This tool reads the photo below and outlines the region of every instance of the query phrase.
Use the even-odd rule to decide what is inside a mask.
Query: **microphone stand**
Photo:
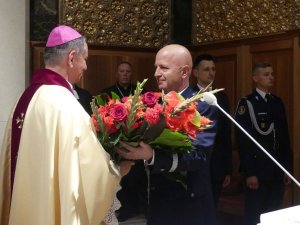
[[[300,187],[300,183],[281,165],[277,160],[258,143],[249,133],[232,118],[225,110],[218,105],[216,98],[212,93],[207,92],[207,97],[210,98],[214,98],[212,99],[206,99],[204,94],[204,99],[208,104],[217,106],[233,123],[241,130],[265,153],[280,169],[293,180],[298,187]],[[214,96],[209,96],[212,95]]]

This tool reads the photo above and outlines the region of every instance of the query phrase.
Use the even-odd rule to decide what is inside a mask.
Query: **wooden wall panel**
[[[236,68],[236,56],[225,56],[223,57],[217,57],[216,62],[216,69],[217,73],[216,74],[216,78],[214,83],[216,88],[225,88],[225,91],[228,96],[230,105],[230,111],[231,115],[234,112],[236,100],[236,75],[237,77]]]
[[[146,52],[122,51],[93,50],[93,49],[89,51],[88,66],[88,70],[87,70],[83,80],[81,83],[84,88],[88,90],[94,95],[98,94],[104,88],[114,84],[116,81],[115,77],[116,73],[116,68],[117,64],[121,61],[128,61],[132,64],[133,68],[132,82],[135,84],[137,81],[141,81],[146,78],[148,78],[148,81],[145,87],[148,90],[157,90],[156,82],[153,75],[154,73],[154,68],[155,52]]]

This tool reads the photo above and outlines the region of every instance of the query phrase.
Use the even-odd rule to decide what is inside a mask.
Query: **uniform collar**
[[[201,92],[202,89],[205,89],[207,87],[203,87],[198,83],[197,82],[197,86]],[[212,90],[212,86],[210,86],[208,90],[209,91],[211,91]]]
[[[265,99],[266,94],[270,94],[271,93],[267,93],[257,88],[256,89],[256,90],[260,96],[264,99]]]
[[[190,86],[185,87],[181,92],[180,90],[179,94],[181,94]]]

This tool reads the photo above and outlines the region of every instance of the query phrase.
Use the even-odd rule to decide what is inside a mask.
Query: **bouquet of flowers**
[[[173,91],[166,94],[163,92],[147,92],[142,94],[143,87],[147,80],[146,78],[142,83],[138,83],[134,95],[120,99],[114,92],[111,98],[107,95],[96,96],[91,105],[93,113],[92,118],[97,134],[98,139],[106,151],[111,155],[112,159],[116,161],[120,160],[119,155],[115,152],[115,147],[118,146],[119,141],[124,141],[134,146],[138,145],[141,140],[158,149],[172,153],[184,153],[193,151],[192,141],[196,136],[196,132],[201,131],[210,126],[211,121],[203,116],[201,116],[197,110],[197,102],[202,96],[201,92],[189,99],[185,99],[179,94]]]

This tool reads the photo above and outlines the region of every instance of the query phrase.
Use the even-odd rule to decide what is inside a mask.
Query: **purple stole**
[[[15,172],[18,154],[20,140],[22,129],[23,124],[28,106],[33,96],[40,86],[45,85],[55,85],[62,86],[68,89],[72,93],[73,93],[69,84],[62,76],[51,70],[47,69],[38,69],[34,74],[30,86],[24,91],[17,104],[13,116],[12,123],[11,146],[11,192],[13,188]]]

